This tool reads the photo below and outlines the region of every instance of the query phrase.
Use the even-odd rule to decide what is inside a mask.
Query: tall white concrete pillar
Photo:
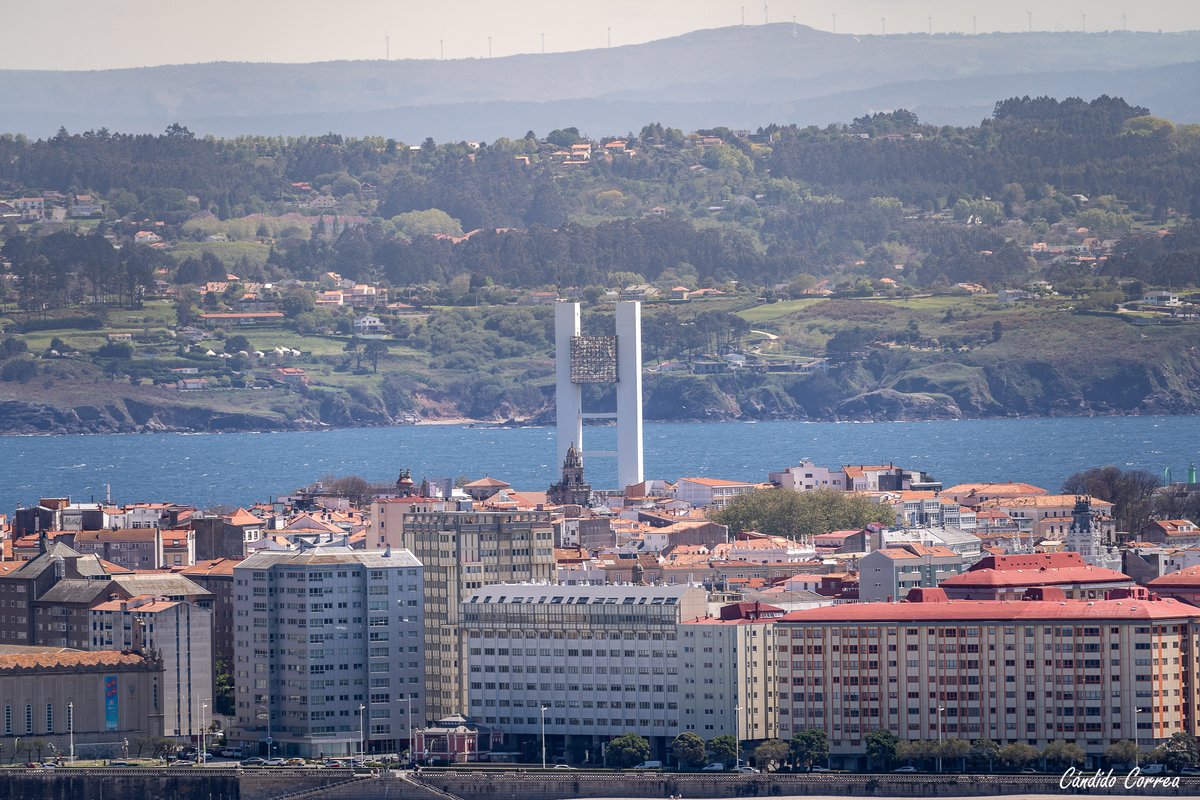
[[[580,308],[579,303],[565,302],[556,302],[555,307],[556,418],[557,442],[557,460],[554,466],[556,471],[566,459],[568,449],[573,442],[582,454],[584,449],[582,438],[582,395],[580,386],[571,381],[571,339],[581,333]]]
[[[617,304],[616,317],[618,381],[616,389],[617,399],[617,465],[618,489],[623,490],[629,486],[643,481],[643,433],[641,303],[637,301],[622,301]]]

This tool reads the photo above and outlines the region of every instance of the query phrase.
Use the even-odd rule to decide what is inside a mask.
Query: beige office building
[[[425,685],[427,711],[430,721],[468,712],[468,701],[465,641],[461,627],[460,603],[483,585],[502,583],[551,582],[554,578],[553,529],[549,512],[491,511],[476,509],[471,501],[444,502],[418,498],[399,498],[373,504],[368,543],[407,549],[424,565]]]

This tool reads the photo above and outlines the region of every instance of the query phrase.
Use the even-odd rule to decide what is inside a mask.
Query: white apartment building
[[[744,482],[702,477],[682,477],[675,484],[674,497],[698,508],[724,509],[735,497],[755,491],[757,485]]]
[[[161,656],[164,668],[161,705],[164,714],[163,735],[169,737],[194,737],[212,720],[214,690],[213,681],[213,611],[189,602],[166,600],[150,595],[142,595],[127,599],[109,600],[90,609],[90,650],[129,650],[139,652],[157,651]]]
[[[781,472],[772,472],[768,474],[768,479],[782,488],[800,492],[824,489],[847,490],[847,476],[841,468],[834,470],[816,465],[811,460],[805,459],[797,466],[789,467]]]
[[[527,760],[540,759],[540,737],[543,715],[550,754],[568,752],[577,760],[598,763],[605,741],[632,730],[650,740],[654,759],[667,760],[670,740],[686,729],[687,710],[695,710],[702,719],[711,718],[700,701],[685,698],[693,689],[684,674],[693,668],[682,648],[680,622],[705,616],[706,591],[684,586],[497,584],[477,588],[462,604],[462,623],[466,639],[470,717],[479,723],[501,727],[511,738],[508,749],[522,753]]]
[[[776,738],[778,734],[778,716],[776,712],[778,684],[776,665],[780,656],[775,650],[775,623],[786,613],[782,608],[758,602],[741,602],[723,606],[716,616],[705,616],[680,624],[679,629],[682,658],[680,675],[683,688],[683,730],[694,732],[706,740],[725,734],[735,735],[742,742]]]
[[[424,725],[423,566],[406,550],[361,551],[326,543],[291,552],[259,551],[234,567],[234,656],[237,726],[232,737],[264,754],[309,757],[350,755],[359,752],[401,752],[408,746],[412,728]]]

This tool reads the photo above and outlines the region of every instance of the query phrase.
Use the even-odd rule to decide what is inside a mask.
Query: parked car
[[[1200,769],[1192,767],[1185,767],[1180,770],[1180,775],[1187,776],[1200,776]]]
[[[896,773],[914,773],[918,771],[916,767],[910,765],[906,765],[898,768],[893,771]]]
[[[814,765],[810,767],[810,772],[830,772],[831,770],[827,767]]]
[[[1141,774],[1154,775],[1163,774],[1165,771],[1165,766],[1162,764],[1148,764],[1141,767]]]
[[[128,761],[120,760],[115,760],[108,763],[110,767],[128,767],[137,766],[133,763]],[[35,765],[31,765],[27,764],[27,766],[37,766]]]
[[[286,766],[306,766],[307,762],[302,758],[294,757],[286,760]]]
[[[762,771],[754,767],[744,765],[736,768],[736,772],[743,773],[758,774]]]
[[[637,765],[632,768],[635,769],[650,770],[655,769],[662,770],[663,765],[661,760],[646,760]]]
[[[721,771],[725,771],[725,767],[724,763],[718,762],[710,763],[703,767],[701,771],[710,771],[714,772]]]
[[[266,760],[259,757],[251,757],[241,761],[239,765],[246,767],[257,767],[266,765]]]
[[[569,765],[563,764],[556,764],[553,768],[555,769],[572,770],[577,769],[574,767]]]
[[[269,767],[280,767],[288,765],[288,760],[283,758],[275,758],[267,759],[263,765]]]
[[[329,760],[324,763],[324,768],[343,768],[347,766],[347,763],[339,760]]]
[[[183,767],[192,766],[195,762],[193,761],[180,759],[170,762],[168,766],[175,767]]]

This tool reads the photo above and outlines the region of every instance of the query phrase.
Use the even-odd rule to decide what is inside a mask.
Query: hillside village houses
[[[1151,521],[1119,546],[1112,505],[1017,482],[947,486],[920,471],[895,464],[824,466],[805,460],[760,479],[651,478],[622,492],[596,492],[570,462],[552,487],[515,487],[501,477],[414,480],[405,469],[397,481],[370,484],[371,502],[361,508],[320,484],[219,514],[169,502],[119,504],[48,497],[17,509],[4,523],[0,603],[23,601],[27,610],[0,620],[0,644],[139,654],[152,661],[161,710],[153,725],[182,744],[196,737],[199,709],[218,689],[217,677],[228,664],[234,691],[219,702],[231,739],[250,754],[315,757],[356,752],[360,704],[365,750],[402,753],[414,741],[450,759],[508,758],[537,761],[544,712],[549,757],[570,762],[599,758],[609,738],[631,731],[648,738],[653,756],[670,763],[673,736],[691,730],[707,740],[734,730],[749,753],[758,742],[814,726],[827,730],[835,763],[861,766],[864,726],[888,723],[901,738],[927,739],[935,701],[958,712],[943,719],[948,735],[994,735],[999,743],[1030,738],[1004,704],[982,715],[968,690],[941,683],[940,697],[894,708],[872,694],[894,671],[877,665],[846,670],[827,663],[832,642],[847,648],[847,622],[887,636],[957,628],[1000,637],[1019,620],[1077,619],[1080,631],[1109,630],[1121,649],[1140,650],[1145,635],[1123,610],[1135,603],[1152,619],[1200,621],[1190,603],[1200,596],[1200,534],[1189,519]],[[710,517],[739,498],[760,491],[856,493],[890,509],[893,522],[793,539],[751,531],[734,532]],[[291,656],[271,658],[239,618],[337,637],[344,628],[361,631],[361,657],[320,658],[334,670],[298,687],[284,683]],[[1079,714],[1075,730],[1036,731],[1035,740],[1075,739],[1095,764],[1126,723],[1108,719],[1096,740],[1083,706],[1052,697]],[[896,680],[969,674],[969,655],[954,670],[920,656],[895,671]],[[1182,719],[1165,712],[1137,737],[1149,748],[1183,727]],[[1165,676],[1189,703],[1200,704],[1200,688],[1185,672]],[[321,702],[327,683],[344,679],[352,699]],[[320,603],[287,604],[299,587],[321,590]],[[988,671],[999,681],[1027,679],[1019,666]],[[825,682],[835,674],[858,677],[857,691]],[[1130,659],[1112,680],[1133,683],[1138,665]],[[338,608],[342,586],[366,612]],[[451,734],[472,744],[437,750]],[[309,655],[329,645],[310,641]]]

